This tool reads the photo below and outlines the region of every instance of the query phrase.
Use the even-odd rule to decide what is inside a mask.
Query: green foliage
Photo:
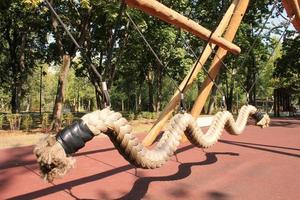
[[[1,32],[0,43],[0,63],[1,67],[0,70],[1,77],[0,75],[1,88],[11,93],[10,95],[11,101],[11,112],[20,112],[20,103],[24,100],[23,98],[27,92],[27,87],[24,87],[24,83],[32,73],[36,65],[37,61],[44,61],[46,50],[45,51],[47,41],[45,36],[49,29],[46,25],[44,13],[38,9],[31,9],[25,4],[21,3],[21,0],[14,1],[11,1],[7,8],[0,12],[0,28]]]
[[[4,87],[2,88],[1,86],[3,85],[0,85],[0,107],[0,111],[7,111],[9,107],[9,103],[11,98],[8,90]]]
[[[98,70],[108,82],[113,109],[127,111],[127,116],[132,119],[139,117],[152,118],[153,113],[144,111],[161,111],[168,102],[176,89],[173,83],[179,84],[193,65],[196,59],[186,44],[187,42],[198,56],[206,43],[194,36],[164,22],[135,9],[126,9],[166,67],[160,66],[133,26],[124,15],[119,18],[120,6],[119,1],[82,0],[60,1],[54,1],[54,9],[58,11],[64,22],[74,36],[85,49],[80,53],[62,28],[58,26],[56,32],[51,28],[50,11],[38,0],[20,0],[1,3],[5,8],[0,14],[0,29],[3,34],[0,38],[0,111],[6,111],[13,108],[9,104],[13,102],[19,103],[21,110],[39,111],[40,99],[40,86],[42,86],[42,111],[52,111],[56,93],[58,72],[61,61],[60,50],[71,55],[72,59],[72,69],[69,73],[64,108],[73,112],[87,111],[95,109],[96,99],[95,90],[99,85],[99,81],[91,69],[89,61],[90,59]],[[258,80],[251,94],[252,99],[271,97],[273,89],[281,85],[296,87],[299,82],[297,68],[299,52],[291,49],[299,49],[299,37],[288,37],[282,48],[283,56],[275,66],[277,58],[281,58],[281,47],[277,49],[274,56],[269,60],[270,55],[276,43],[274,37],[265,31],[259,37],[258,33],[264,21],[269,14],[271,1],[250,1],[250,7],[234,41],[242,48],[243,53],[238,57],[230,56],[224,61],[230,70],[223,70],[219,82],[220,87],[232,101],[236,100],[245,101],[245,92],[242,88],[248,89]],[[161,2],[175,10],[195,20],[205,27],[214,30],[228,7],[232,1],[194,1],[186,0],[170,1],[165,0]],[[197,81],[185,96],[187,107],[191,107],[198,94],[198,89],[207,74],[201,73],[198,77]],[[107,67],[109,52],[112,52],[111,66]],[[218,91],[215,99],[219,100],[222,96]],[[257,41],[252,50],[247,54],[254,41]],[[42,122],[42,127],[47,128],[48,122]],[[267,29],[271,29],[273,24],[267,23]],[[233,70],[237,71],[237,75],[231,75]],[[26,43],[20,43],[23,36]],[[211,60],[203,67],[207,68]],[[24,63],[20,63],[21,58],[24,58]],[[113,38],[117,41],[113,46]],[[58,43],[63,43],[60,49]],[[83,52],[89,58],[83,57]]]
[[[299,33],[291,32],[290,37],[285,39],[283,43],[282,49],[283,53],[281,58],[279,58],[274,72],[275,83],[277,88],[291,88],[295,90],[299,90],[300,88],[300,57],[299,59],[300,51],[300,37]]]
[[[81,0],[80,2],[82,7],[85,8],[90,8],[90,1],[88,0]]]
[[[45,132],[47,132],[49,124],[49,114],[47,113],[43,113],[42,118],[42,130]]]
[[[155,112],[141,112],[140,115],[141,118],[150,119],[156,119],[157,117],[157,113]]]
[[[43,112],[47,111],[51,111],[53,108],[53,102],[56,94],[57,80],[56,82],[57,77],[57,73],[54,69],[53,67],[48,67],[48,65],[42,65],[40,66],[34,70],[33,74],[30,75],[28,80],[26,82],[23,87],[28,91],[24,96],[23,99],[23,104],[21,104],[21,109],[26,109],[26,107],[29,107],[29,111],[34,112],[39,111],[40,101],[40,92],[42,92],[42,110]],[[42,82],[40,82],[40,81],[42,77]]]
[[[31,128],[33,123],[33,120],[30,114],[25,114],[27,115],[23,115],[22,118],[22,124],[24,128],[26,131],[30,131]]]
[[[43,1],[41,0],[22,0],[22,1],[25,5],[29,7],[35,8]]]
[[[83,110],[92,110],[93,105],[92,105],[95,98],[95,92],[93,87],[87,77],[76,77],[76,71],[72,69],[69,73],[68,80],[68,86],[66,91],[66,95],[65,106],[70,108],[71,112],[79,112]]]
[[[299,58],[300,52],[300,37],[299,33],[294,32],[290,32],[287,36],[282,45],[282,56],[278,58],[276,63],[275,68],[273,75],[274,79],[274,86],[277,88],[283,88],[292,93],[293,94],[292,101],[293,105],[300,105],[300,56]]]
[[[134,112],[122,112],[122,116],[126,118],[126,119],[130,121],[130,120],[134,120],[135,119],[135,115]]]
[[[73,122],[74,118],[74,115],[70,112],[68,113],[67,113],[63,115],[63,119],[62,119],[66,125],[66,126],[70,126]]]
[[[14,114],[10,113],[6,115],[6,118],[9,123],[10,130],[20,130],[21,120],[21,115],[19,114]]]

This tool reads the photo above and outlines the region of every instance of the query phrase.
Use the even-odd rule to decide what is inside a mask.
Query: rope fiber
[[[238,135],[242,133],[246,125],[248,117],[251,116],[257,120],[256,126],[267,127],[270,121],[269,117],[266,113],[262,118],[256,118],[258,110],[254,106],[248,105],[244,105],[241,109],[236,121],[234,119],[231,113],[227,111],[218,112],[215,116],[213,121],[207,132],[203,133],[201,129],[197,124],[195,119],[189,113],[181,113],[174,116],[168,124],[164,133],[160,139],[156,144],[154,148],[149,149],[142,145],[142,144],[132,132],[132,128],[121,114],[113,111],[108,108],[90,113],[85,115],[81,118],[86,125],[94,135],[98,135],[102,133],[108,136],[121,155],[131,164],[139,168],[152,169],[161,167],[167,162],[177,149],[183,136],[186,135],[189,141],[196,146],[202,148],[208,148],[215,144],[221,135],[224,128],[231,134]],[[66,154],[62,146],[58,141],[54,142],[53,137],[49,136],[41,140],[34,149],[34,153],[37,157],[40,167],[42,177],[50,182],[56,178],[65,175],[73,166],[75,161],[71,156]]]

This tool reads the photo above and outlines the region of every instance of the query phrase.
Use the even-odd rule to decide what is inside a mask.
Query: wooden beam
[[[147,146],[151,145],[158,135],[166,123],[170,118],[178,105],[179,105],[180,99],[180,94],[178,90],[176,90],[176,91],[167,106],[166,106],[153,127],[149,133],[144,139],[143,141],[143,145]],[[184,91],[185,92],[191,87],[193,82],[196,78],[202,67],[206,62],[212,52],[212,48],[215,48],[215,45],[210,46],[208,44],[202,54],[198,63],[195,63],[196,67],[194,71],[191,69],[179,87],[182,91],[187,83],[187,86]],[[222,35],[227,27],[229,23],[233,13],[239,1],[240,0],[234,0],[228,9],[220,23],[216,29],[214,33],[214,35]],[[188,80],[191,75],[191,78],[188,82]]]
[[[295,17],[293,21],[292,22],[295,28],[299,31],[300,31],[300,0],[291,0],[292,3],[292,7],[294,11]]]
[[[291,0],[293,7],[294,12],[297,19],[300,19],[300,5],[299,7],[300,1],[298,0]]]
[[[235,54],[239,54],[241,50],[238,46],[217,35],[211,35],[211,32],[194,21],[188,18],[169,8],[156,0],[124,0],[130,6],[141,10],[145,12],[150,15],[157,17],[162,20],[170,24],[174,25],[187,31],[199,37],[204,40],[208,41],[210,37],[212,38],[210,39],[211,43],[215,44]]]
[[[227,50],[220,47],[217,52],[209,71],[210,77],[207,77],[202,85],[202,86],[199,92],[199,95],[195,103],[191,112],[191,113],[196,119],[200,114],[211,91],[213,85],[213,81],[210,78],[215,79],[218,74],[220,69],[222,65],[222,61],[225,57],[226,56],[228,51]],[[230,23],[228,27],[228,29],[224,36],[224,38],[228,40],[229,41],[233,41],[233,40],[240,25],[242,19],[245,13],[249,3],[249,0],[241,0],[238,5]]]
[[[282,0],[282,3],[287,13],[288,17],[290,17],[290,18],[294,17],[294,20],[293,18],[292,22],[295,28],[299,31],[300,31],[300,0]]]

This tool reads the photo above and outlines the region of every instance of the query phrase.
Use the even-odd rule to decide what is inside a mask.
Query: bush
[[[10,130],[20,130],[21,120],[21,115],[19,114],[10,114],[12,113],[6,115],[6,116],[8,123],[9,121]]]
[[[22,118],[22,124],[25,130],[28,131],[30,130],[32,126],[33,120],[31,116],[32,115],[26,114],[28,115],[24,115]]]
[[[122,114],[121,112],[122,116],[128,120],[132,120],[135,119],[135,114],[132,112],[122,112]]]
[[[49,123],[49,114],[47,113],[43,113],[42,118],[42,130],[45,132],[47,132]]]
[[[141,114],[142,118],[149,119],[155,119],[157,117],[157,113],[155,112],[142,112]]]
[[[135,114],[133,112],[129,112],[127,118],[129,119],[127,120],[131,120],[135,119]]]
[[[63,119],[64,123],[65,121],[66,126],[70,126],[72,124],[74,117],[74,115],[70,112],[66,114],[64,114]]]

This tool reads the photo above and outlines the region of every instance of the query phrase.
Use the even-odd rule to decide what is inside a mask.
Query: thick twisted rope
[[[108,136],[122,156],[128,161],[136,167],[149,169],[158,168],[167,162],[177,149],[184,133],[191,143],[198,147],[207,148],[215,144],[220,137],[224,128],[231,134],[237,135],[242,133],[246,125],[249,115],[253,115],[258,111],[255,107],[248,105],[242,107],[236,121],[234,119],[231,113],[227,111],[220,112],[216,114],[212,124],[205,135],[192,116],[186,113],[175,115],[170,121],[163,135],[154,148],[149,149],[143,146],[139,141],[132,133],[132,129],[128,122],[120,113],[112,111],[108,109],[97,111],[85,115],[81,118],[94,135],[98,135],[102,133]],[[34,151],[37,157],[41,167],[42,174],[47,181],[51,181],[56,177],[62,176],[71,168],[74,162],[71,158],[66,155],[62,155],[63,148],[58,141],[51,145],[48,141],[52,138],[47,138],[37,145]],[[269,117],[266,114],[257,124],[258,126],[267,127],[269,122]],[[61,157],[62,162],[57,162],[57,154]]]

